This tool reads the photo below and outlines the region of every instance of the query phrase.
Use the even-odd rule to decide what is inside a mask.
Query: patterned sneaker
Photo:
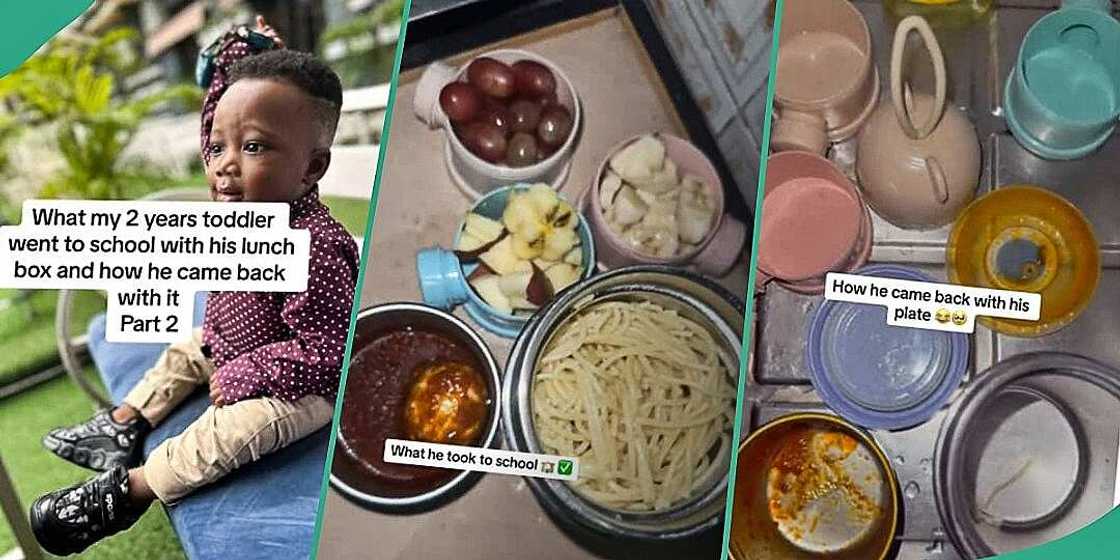
[[[130,468],[140,465],[142,437],[151,430],[147,421],[141,417],[126,424],[122,424],[113,420],[108,410],[102,410],[85,422],[70,427],[51,430],[42,440],[44,447],[60,457],[77,465],[97,471],[107,471],[119,466]]]
[[[30,510],[30,523],[34,534],[42,548],[55,555],[62,556],[80,552],[104,538],[120,532],[132,526],[144,511],[132,505],[128,495],[128,472],[119,466],[80,484],[44,495],[33,503]]]

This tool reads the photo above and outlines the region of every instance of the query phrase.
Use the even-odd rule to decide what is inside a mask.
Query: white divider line
[[[385,444],[384,461],[412,465],[485,472],[499,474],[545,478],[573,481],[579,477],[579,463],[577,458],[465,446],[429,443],[409,440],[388,439]]]
[[[1118,444],[1116,472],[1114,486],[1114,507],[1120,506],[1120,431],[1118,431]]]

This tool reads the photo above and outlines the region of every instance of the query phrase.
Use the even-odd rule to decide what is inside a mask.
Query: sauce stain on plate
[[[842,551],[857,545],[872,533],[883,513],[884,493],[880,468],[871,450],[850,435],[841,432],[815,429],[801,429],[789,434],[770,464],[767,483],[767,495],[770,517],[777,525],[780,532],[791,544],[806,551],[823,554]]]

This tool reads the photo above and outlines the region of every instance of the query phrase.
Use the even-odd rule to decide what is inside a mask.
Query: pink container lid
[[[797,281],[809,279],[841,266],[848,260],[860,234],[863,215],[860,201],[845,188],[829,180],[817,177],[798,177],[781,184],[765,197],[762,212],[762,226],[759,242],[759,264],[768,274],[785,281]]]

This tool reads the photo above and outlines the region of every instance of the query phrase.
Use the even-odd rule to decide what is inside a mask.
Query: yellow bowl
[[[897,480],[886,455],[867,433],[836,416],[816,413],[799,413],[780,417],[759,428],[739,447],[729,549],[730,557],[737,560],[883,560],[892,549],[898,520],[899,504]],[[865,478],[865,484],[873,484],[879,497],[879,503],[874,516],[864,521],[865,527],[856,538],[828,549],[806,545],[814,538],[819,546],[820,535],[809,535],[814,531],[830,531],[814,522],[807,528],[803,526],[791,535],[790,529],[783,530],[772,514],[770,479],[774,464],[788,464],[778,456],[803,434],[840,433],[856,441],[879,474],[876,478]],[[836,518],[827,512],[816,519]],[[818,503],[829,503],[827,496]]]
[[[949,280],[956,284],[997,289],[1039,293],[1043,298],[1038,322],[980,317],[979,322],[992,330],[1012,336],[1039,336],[1053,332],[1069,324],[1088,306],[1099,281],[1100,261],[1098,245],[1090,224],[1078,208],[1053,192],[1030,185],[1013,185],[999,188],[971,203],[956,220],[947,245],[946,256]]]

